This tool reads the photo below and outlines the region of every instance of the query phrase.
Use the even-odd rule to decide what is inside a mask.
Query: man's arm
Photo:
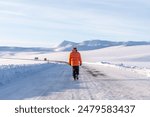
[[[71,65],[71,52],[69,55],[69,65]]]
[[[82,65],[82,59],[80,54],[79,52],[79,57],[80,65]]]

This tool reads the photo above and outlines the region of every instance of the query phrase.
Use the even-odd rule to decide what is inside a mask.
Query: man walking
[[[69,56],[69,65],[73,66],[72,67],[73,72],[73,76],[74,80],[78,80],[79,70],[79,65],[80,67],[82,65],[82,61],[80,53],[77,51],[77,48],[73,48],[72,51]]]

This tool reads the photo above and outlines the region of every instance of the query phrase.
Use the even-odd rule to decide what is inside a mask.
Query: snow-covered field
[[[89,51],[82,51],[81,53],[83,60],[83,65],[80,70],[80,80],[76,82],[73,81],[71,71],[71,67],[64,63],[61,63],[61,61],[68,61],[69,52],[52,52],[48,53],[34,52],[0,52],[0,99],[150,99],[150,51],[150,46],[119,46]],[[39,60],[34,60],[35,56],[39,58]],[[50,61],[43,61],[45,57]]]

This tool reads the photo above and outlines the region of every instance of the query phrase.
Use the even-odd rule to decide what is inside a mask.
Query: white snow
[[[117,46],[115,47],[111,47],[97,50],[89,51],[82,52],[82,56],[83,56],[86,62],[95,62],[106,61],[110,63],[124,63],[132,65],[137,65],[137,62],[140,67],[140,65],[142,66],[149,67],[150,69],[150,64],[147,65],[147,63],[150,63],[150,54],[149,49],[150,51],[150,46]],[[140,64],[141,63],[143,64]]]
[[[19,78],[33,74],[38,72],[44,69],[49,67],[51,65],[47,64],[37,64],[33,65],[4,65],[0,66],[0,84],[3,85],[7,83],[12,81],[13,80],[18,80]],[[17,77],[18,79],[16,79]]]
[[[150,99],[150,51],[150,46],[119,46],[89,51],[82,51],[81,53],[83,60],[83,65],[80,70],[80,77],[79,81],[73,81],[71,70],[71,68],[68,64],[60,63],[68,61],[69,52],[52,52],[48,53],[40,52],[0,52],[0,99],[48,99],[111,99]],[[39,60],[34,60],[35,56],[39,58]],[[50,61],[43,61],[45,57]]]

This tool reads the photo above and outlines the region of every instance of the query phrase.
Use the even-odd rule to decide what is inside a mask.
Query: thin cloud
[[[12,38],[13,40],[25,41],[36,40],[37,44],[43,40],[47,43],[49,40],[49,43],[58,43],[66,39],[75,41],[79,41],[96,38],[102,39],[117,40],[149,40],[150,36],[149,34],[150,28],[150,16],[148,15],[150,8],[149,1],[145,0],[141,1],[131,0],[99,0],[65,0],[62,2],[59,0],[43,0],[45,1],[39,0],[35,1],[25,0],[20,1],[16,0],[13,1],[9,0],[0,1],[0,34],[1,32],[0,40],[4,37],[7,42]]]

